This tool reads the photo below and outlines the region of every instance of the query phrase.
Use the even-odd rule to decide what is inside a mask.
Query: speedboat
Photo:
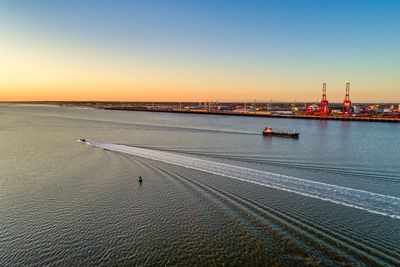
[[[84,142],[84,143],[88,141],[84,138],[80,138],[79,141]]]

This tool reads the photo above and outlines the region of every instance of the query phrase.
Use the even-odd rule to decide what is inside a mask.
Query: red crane
[[[323,83],[323,88],[322,93],[323,91],[322,99],[320,103],[319,112],[320,116],[324,116],[324,117],[329,115],[329,103],[326,96],[326,83]]]
[[[351,101],[349,95],[350,87],[350,83],[346,83],[346,95],[342,105],[342,117],[350,117],[351,115]]]

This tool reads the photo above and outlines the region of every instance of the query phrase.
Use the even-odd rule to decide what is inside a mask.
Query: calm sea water
[[[400,126],[396,124],[276,119],[94,110],[89,109],[46,107],[0,106],[0,266],[87,265],[200,265],[205,266],[222,265],[259,266],[312,265],[400,266],[400,160]],[[295,129],[302,134],[298,140],[263,137],[260,133],[265,126],[287,129]],[[101,143],[106,149],[78,143],[77,139],[83,136]],[[270,186],[269,182],[276,177],[282,188]],[[125,152],[118,151],[116,144],[124,146]],[[137,179],[140,174],[145,181],[140,185]],[[320,192],[312,191],[315,185]],[[298,181],[293,190],[293,181]]]

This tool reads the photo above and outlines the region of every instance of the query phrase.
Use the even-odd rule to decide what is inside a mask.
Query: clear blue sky
[[[219,1],[183,1],[155,1],[151,0],[135,1],[102,1],[98,0],[82,1],[10,1],[0,1],[0,37],[5,44],[0,47],[0,53],[12,67],[7,76],[0,76],[7,81],[0,89],[17,92],[22,95],[44,87],[43,96],[53,99],[61,97],[69,100],[68,92],[74,92],[75,97],[84,88],[91,93],[98,89],[104,98],[143,100],[153,97],[160,100],[247,100],[257,98],[261,100],[317,100],[320,96],[321,82],[328,82],[328,97],[336,101],[342,100],[346,81],[352,83],[353,99],[361,101],[400,101],[400,1],[376,0],[350,1],[331,0]],[[39,62],[28,65],[13,63],[20,61],[40,61],[40,53],[44,53],[45,62]],[[101,77],[101,85],[97,84],[95,77],[103,76],[109,70],[109,78]],[[107,87],[113,87],[114,95],[107,91]],[[21,81],[19,74],[25,76],[28,81]],[[46,80],[46,73],[55,78]],[[70,85],[58,87],[57,82]],[[26,68],[44,71],[37,73]],[[86,99],[88,95],[82,94],[79,98]],[[79,64],[79,73],[73,68]],[[14,96],[9,92],[8,97]]]

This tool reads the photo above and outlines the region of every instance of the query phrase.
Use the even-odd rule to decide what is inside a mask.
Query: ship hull
[[[293,138],[297,138],[299,137],[299,133],[285,133],[273,132],[267,133],[263,132],[263,135],[266,136],[275,136],[280,137]]]

